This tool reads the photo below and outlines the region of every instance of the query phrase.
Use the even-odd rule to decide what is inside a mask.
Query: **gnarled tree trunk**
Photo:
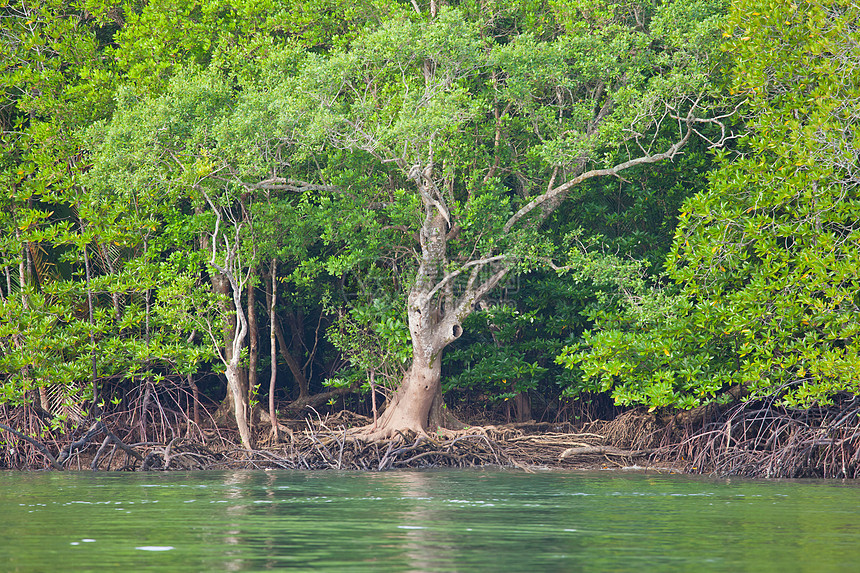
[[[437,190],[431,181],[432,165],[421,172],[414,169],[410,175],[414,179],[424,201],[425,217],[419,236],[422,249],[418,273],[407,300],[407,315],[413,350],[413,362],[375,427],[368,429],[367,434],[372,438],[391,438],[398,430],[425,433],[444,421],[441,396],[441,365],[444,349],[462,335],[462,322],[474,309],[475,302],[502,279],[506,271],[502,270],[483,282],[477,282],[479,266],[474,267],[464,292],[458,297],[454,297],[451,280],[460,273],[446,272],[447,254],[448,213]]]

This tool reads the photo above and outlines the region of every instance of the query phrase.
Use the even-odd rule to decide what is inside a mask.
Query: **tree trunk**
[[[246,370],[240,366],[241,350],[245,343],[245,339],[248,333],[248,322],[242,307],[242,296],[241,287],[234,277],[228,277],[231,284],[233,307],[235,311],[232,316],[235,325],[230,358],[225,371],[228,387],[227,398],[232,401],[233,411],[243,446],[247,449],[253,449],[252,435],[249,424],[248,380]]]
[[[371,397],[373,420],[372,430],[376,430],[378,423],[378,412],[376,396],[375,373],[375,369],[371,369],[370,373],[369,382]]]
[[[213,290],[216,295],[222,295],[225,297],[222,308],[225,318],[223,326],[223,333],[225,357],[228,361],[232,358],[232,344],[234,335],[236,328],[236,321],[233,306],[231,302],[232,298],[232,291],[230,283],[227,277],[219,273],[211,275],[210,280]]]
[[[279,323],[275,324],[275,334],[278,340],[280,353],[291,372],[299,389],[299,396],[295,399],[298,401],[305,399],[309,396],[309,383],[300,364],[290,351],[286,343],[284,333]]]
[[[369,432],[372,437],[391,437],[398,431],[407,430],[422,434],[433,430],[447,418],[443,412],[443,402],[441,398],[441,365],[444,348],[459,337],[463,331],[458,316],[463,312],[450,311],[445,313],[440,310],[440,303],[433,298],[433,285],[416,283],[409,295],[407,312],[413,348],[413,361],[391,401],[379,419],[376,430]]]
[[[429,290],[417,284],[410,293],[407,311],[413,350],[413,361],[391,401],[379,419],[376,430],[369,432],[373,437],[385,438],[394,436],[396,432],[406,430],[422,434],[435,430],[432,422],[438,423],[442,419],[441,380],[441,363],[444,348],[461,335],[462,327],[452,314],[442,315],[433,301]]]
[[[527,392],[518,392],[514,398],[514,403],[516,414],[516,418],[517,422],[526,422],[532,418],[530,400]]]
[[[291,334],[292,354],[295,356],[303,356],[304,332],[304,313],[300,306],[294,309],[286,315]]]
[[[270,274],[271,281],[267,286],[266,292],[267,298],[267,303],[270,325],[270,380],[268,394],[269,415],[272,431],[273,440],[276,442],[280,441],[280,435],[278,427],[275,404],[275,392],[277,373],[277,358],[276,315],[275,311],[277,294],[277,262],[274,257],[271,261]]]
[[[223,311],[225,316],[223,333],[224,339],[224,356],[226,365],[233,362],[235,353],[236,383],[243,397],[243,401],[247,400],[249,394],[248,385],[248,372],[240,366],[238,353],[244,345],[244,335],[238,347],[234,348],[234,342],[239,334],[237,322],[237,310],[243,313],[241,306],[237,307],[234,299],[232,286],[229,278],[222,274],[217,274],[210,277],[214,293],[222,294],[227,297],[223,305]],[[229,416],[238,410],[230,384],[229,378],[227,384],[228,388],[223,403],[219,407],[215,419],[220,419],[225,415]]]
[[[259,332],[256,311],[256,289],[250,282],[248,286],[247,305],[247,314],[249,333],[249,352],[248,381],[248,401],[251,403],[257,391],[258,368],[259,362]]]
[[[419,235],[421,246],[421,258],[416,278],[407,298],[407,314],[413,350],[413,362],[380,419],[376,429],[369,427],[364,433],[372,439],[393,437],[397,431],[405,430],[422,434],[433,430],[448,420],[441,397],[441,362],[444,349],[462,334],[462,320],[472,312],[475,304],[504,274],[494,275],[489,281],[477,282],[479,267],[473,268],[465,291],[456,301],[450,284],[455,275],[447,273],[447,235],[449,224],[448,210],[441,203],[444,199],[433,186],[426,182],[432,181],[432,164],[422,171],[417,169],[410,170],[410,177],[414,179],[424,202],[425,216]]]
[[[450,430],[462,430],[467,426],[454,416],[452,412],[445,405],[440,383],[439,389],[431,405],[428,424],[430,428],[444,428]]]
[[[122,319],[122,302],[119,293],[111,289],[111,294],[114,310],[114,318],[117,323]],[[104,244],[99,243],[99,248],[101,252],[101,255],[111,275],[116,276],[116,271],[109,254]]]
[[[4,272],[6,280],[6,285],[7,289],[6,291],[7,297],[11,298],[13,293],[12,290],[12,284],[11,273],[9,267],[5,265]]]
[[[39,386],[38,390],[39,398],[39,402],[42,410],[46,412],[51,413],[52,408],[49,400],[45,386]]]
[[[415,359],[403,379],[391,402],[380,417],[377,426],[378,437],[392,437],[396,431],[411,431],[419,434],[423,434],[432,429],[429,425],[431,408],[436,394],[441,388],[441,353],[432,360]]]
[[[238,364],[238,357],[228,365],[225,372],[227,380],[228,388],[228,395],[232,398],[233,412],[243,446],[247,449],[253,449],[250,427],[248,421],[249,417],[249,413],[246,399],[247,395],[243,383],[243,373],[241,368]]]
[[[99,395],[97,381],[97,361],[95,337],[95,326],[93,294],[91,284],[91,271],[87,249],[85,244],[82,249],[85,269],[89,329],[89,337],[91,348],[91,372],[92,398],[92,406],[91,411],[93,415],[98,415],[101,409],[99,405]],[[86,231],[83,220],[79,220],[82,234]]]
[[[215,232],[210,236],[203,235],[203,245],[207,250],[211,249],[210,266],[218,272],[209,274],[215,292],[227,295],[223,308],[224,323],[224,352],[219,355],[226,367],[227,395],[218,412],[222,412],[224,404],[232,402],[233,415],[238,428],[242,444],[247,449],[253,449],[252,435],[249,425],[250,406],[248,400],[247,373],[240,365],[241,351],[246,341],[249,329],[248,322],[243,303],[243,289],[247,283],[247,277],[238,256],[239,233],[240,225],[234,226],[232,240],[226,233],[218,234],[223,216],[204,189],[200,188],[201,193],[216,217]],[[223,244],[224,265],[218,264],[216,244]]]
[[[367,433],[373,438],[391,438],[399,431],[409,431],[421,434],[432,432],[441,427],[449,429],[462,429],[463,425],[448,412],[444,405],[441,389],[441,362],[444,348],[459,336],[462,331],[458,323],[450,327],[449,321],[444,321],[432,330],[432,334],[417,335],[413,332],[413,361],[390,402],[376,424],[376,430],[370,429]]]
[[[192,391],[192,396],[191,398],[193,402],[192,409],[192,418],[195,425],[199,427],[200,423],[199,400],[199,389],[191,374],[187,374],[187,381]]]
[[[232,340],[226,345],[229,350],[229,358],[226,362],[225,376],[227,380],[227,394],[224,401],[232,411],[240,436],[243,446],[247,449],[253,449],[252,436],[249,424],[250,409],[248,399],[248,384],[247,371],[240,366],[241,351],[248,333],[248,323],[242,305],[242,290],[240,284],[231,276],[227,276],[228,284],[232,293],[232,307],[235,312],[228,314],[234,326]]]

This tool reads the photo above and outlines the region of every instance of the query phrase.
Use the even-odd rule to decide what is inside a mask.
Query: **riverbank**
[[[179,433],[168,442],[128,442],[121,438],[122,433],[99,421],[62,447],[56,443],[47,445],[31,439],[29,444],[39,455],[29,456],[30,464],[10,464],[8,447],[3,466],[8,469],[69,469],[103,471],[152,471],[250,469],[354,470],[379,471],[402,468],[463,468],[489,466],[516,468],[525,471],[553,469],[612,469],[632,467],[680,470],[643,439],[645,418],[630,416],[609,422],[595,422],[576,427],[569,423],[534,422],[503,424],[473,425],[458,431],[441,430],[434,434],[423,436],[402,434],[385,442],[361,440],[353,431],[373,422],[369,418],[344,410],[338,414],[280,421],[281,437],[274,441],[269,427],[260,423],[256,429],[256,448],[251,451],[242,449],[232,429],[212,427]]]
[[[194,424],[169,429],[169,439],[133,442],[134,429],[99,421],[61,439],[35,439],[0,423],[0,438],[6,442],[0,453],[0,469],[72,469],[102,471],[151,471],[249,469],[352,470],[377,471],[406,468],[464,468],[488,466],[515,468],[524,471],[567,469],[585,470],[634,468],[697,474],[733,475],[761,478],[860,478],[860,400],[847,396],[831,405],[803,410],[786,409],[771,401],[753,401],[709,410],[702,415],[652,413],[630,410],[609,421],[600,420],[576,425],[566,422],[536,422],[493,424],[484,420],[458,431],[443,430],[424,436],[401,434],[389,441],[365,441],[355,430],[371,424],[371,419],[348,411],[280,421],[281,436],[275,440],[267,423],[256,423],[256,447],[251,452],[240,447],[235,431],[212,424],[204,427]]]

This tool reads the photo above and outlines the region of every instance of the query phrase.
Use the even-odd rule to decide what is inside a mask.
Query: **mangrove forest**
[[[655,465],[681,471],[768,477],[860,477],[860,4],[845,0],[0,0],[0,468],[126,470],[233,468],[361,469],[496,465],[521,468]]]

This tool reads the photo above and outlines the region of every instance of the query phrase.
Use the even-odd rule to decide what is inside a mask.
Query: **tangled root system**
[[[736,405],[716,419],[698,428],[687,428],[682,439],[675,444],[663,449],[663,453],[674,458],[691,472],[771,478],[860,478],[860,400],[855,396],[841,396],[833,405],[800,410],[791,409],[778,405],[774,398]]]

